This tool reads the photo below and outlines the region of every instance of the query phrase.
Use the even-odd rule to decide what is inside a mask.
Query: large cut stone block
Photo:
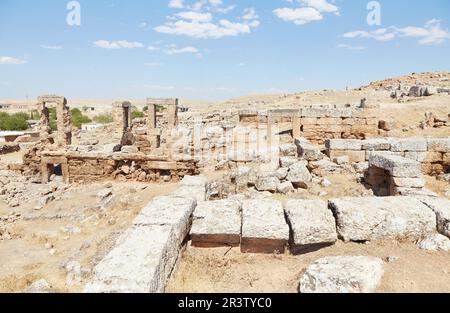
[[[196,205],[196,200],[192,198],[184,198],[169,196],[155,198],[145,207],[133,222],[133,226],[121,235],[114,248],[94,269],[94,279],[86,285],[84,291],[90,293],[145,293],[164,292],[166,283],[176,263],[182,244],[189,231],[190,217]]]
[[[256,199],[252,200],[247,200],[243,202],[242,213],[243,220],[242,228],[241,251],[244,253],[272,253],[277,252],[284,253],[286,245],[289,239],[289,229],[284,216],[284,211],[280,202],[269,199]]]
[[[320,200],[291,200],[286,203],[285,211],[293,234],[293,240],[291,249],[294,254],[312,251],[334,243],[337,241],[336,225],[331,209],[329,211],[327,202]]]
[[[439,233],[446,236],[450,239],[450,201],[446,199],[442,198],[426,197],[420,197],[420,200],[434,211],[436,215],[437,219],[437,226]]]
[[[300,283],[300,293],[370,293],[374,292],[381,282],[382,277],[384,273],[382,260],[378,258],[358,256],[339,256],[335,257],[326,257],[318,260],[309,266],[301,278]]]
[[[202,203],[198,205],[193,214],[193,222],[190,234],[193,246],[202,247],[235,246],[240,245],[241,227],[241,206],[239,202],[231,200],[219,200],[217,201],[211,201]]]
[[[327,149],[332,150],[361,150],[362,148],[363,141],[359,140],[349,139],[330,139],[325,142],[325,144]]]
[[[394,155],[390,155],[382,153],[371,153],[369,157],[369,165],[370,167],[374,166],[388,171],[392,176],[397,177],[421,177],[421,166],[419,162],[409,159]]]
[[[396,139],[390,138],[391,144],[391,151],[394,152],[417,151],[415,152],[426,152],[428,148],[427,140],[423,138],[412,138],[400,139]]]
[[[94,269],[95,278],[85,286],[84,292],[91,293],[159,293],[164,292],[166,279],[168,278],[177,259],[179,249],[177,236],[170,225],[149,225],[135,228],[131,228],[121,236],[116,246]]]
[[[346,198],[330,200],[330,207],[333,211],[337,221],[337,230],[340,238],[346,241],[364,241],[394,239],[399,239],[416,240],[428,234],[436,231],[436,216],[433,211],[417,199],[410,197],[381,197],[379,198]]]

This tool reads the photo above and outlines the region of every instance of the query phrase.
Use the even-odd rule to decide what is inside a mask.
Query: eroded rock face
[[[203,203],[197,206],[193,214],[193,222],[190,234],[193,246],[204,247],[231,246],[237,246],[240,244],[241,226],[241,205],[238,201],[230,200],[217,200]]]
[[[285,220],[283,208],[281,203],[277,201],[269,199],[255,199],[243,201],[242,209],[242,230],[241,251],[245,253],[272,253],[277,252],[284,253],[286,245],[289,239],[289,228]]]
[[[320,200],[291,200],[286,203],[285,210],[287,216],[293,232],[293,247],[291,247],[294,253],[306,252],[310,249],[318,248],[335,243],[337,239],[336,227],[335,220],[332,213],[328,208],[327,202]]]
[[[382,260],[378,258],[359,256],[339,256],[335,257],[326,257],[318,260],[308,267],[300,280],[300,293],[369,293],[374,292],[379,285],[384,273]]]
[[[340,238],[346,241],[363,241],[395,239],[417,240],[431,233],[434,233],[436,229],[436,216],[433,211],[418,200],[411,197],[383,197],[379,198],[346,198],[330,200],[330,206],[337,220],[337,230]]]

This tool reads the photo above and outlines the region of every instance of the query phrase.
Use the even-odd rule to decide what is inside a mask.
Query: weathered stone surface
[[[284,213],[281,203],[277,201],[269,199],[255,199],[243,201],[242,214],[243,219],[242,230],[241,251],[245,253],[273,253],[277,251],[281,253],[285,252],[285,247],[289,239],[289,228],[285,220]]]
[[[292,165],[298,162],[299,161],[298,158],[294,157],[280,157],[280,163],[279,165],[283,168],[288,168]],[[306,162],[305,163],[306,165]]]
[[[421,240],[417,243],[417,245],[420,249],[432,251],[450,251],[450,239],[440,234],[432,234]]]
[[[297,156],[297,146],[294,144],[282,144],[280,147],[280,155],[286,157],[288,156],[295,157]]]
[[[376,151],[386,151],[390,150],[391,146],[389,139],[381,138],[377,138],[373,139],[368,139],[363,141],[362,144],[362,148],[363,150]]]
[[[276,173],[276,177],[281,181],[285,179],[286,179],[289,169],[287,168],[280,168],[278,169],[277,169]]]
[[[198,202],[206,200],[206,187],[207,181],[205,177],[199,176],[185,176],[181,182],[181,187],[176,190],[172,195],[182,197],[194,197]]]
[[[366,153],[365,151],[343,150],[329,150],[328,154],[331,160],[342,157],[348,157],[350,162],[355,163],[364,162],[366,159]]]
[[[300,283],[300,293],[373,293],[379,285],[384,273],[382,260],[378,258],[359,256],[338,256],[336,257],[326,257],[318,260],[309,266],[301,278]]]
[[[431,138],[429,139],[428,140],[428,151],[430,151],[446,153],[450,152],[450,138],[439,138],[437,139]]]
[[[311,174],[303,162],[297,162],[289,167],[289,172],[287,176],[287,180],[291,182],[295,187],[303,188],[307,188],[307,184],[312,181],[312,176]]]
[[[307,252],[328,245],[335,243],[337,241],[336,224],[332,212],[328,208],[327,202],[320,200],[291,200],[286,203],[285,211],[293,233],[293,245],[291,248],[294,254],[295,253]]]
[[[444,235],[450,238],[450,201],[444,198],[422,197],[418,198],[425,204],[433,210],[436,215],[437,219],[437,228],[440,234]]]
[[[397,177],[421,177],[421,167],[419,162],[401,157],[393,155],[384,154],[378,153],[372,153],[369,158],[369,166],[372,167],[373,166],[389,171],[392,176]]]
[[[275,176],[275,172],[274,175],[268,175],[270,174],[264,175],[259,175],[256,181],[255,186],[258,191],[263,191],[276,192],[277,188],[280,183],[280,180]]]
[[[277,187],[277,192],[281,193],[282,194],[287,194],[294,191],[295,190],[291,182],[288,181],[280,183]]]
[[[178,256],[178,249],[172,228],[168,225],[159,226],[155,225],[149,225],[130,229],[122,235],[116,246],[94,269],[95,278],[85,286],[84,291],[88,293],[138,293],[163,292],[165,287],[165,282]]]
[[[361,140],[347,139],[329,139],[331,140],[327,140],[325,144],[327,149],[332,150],[361,150],[363,142]]]
[[[320,160],[324,158],[323,154],[318,147],[312,144],[305,138],[296,138],[295,140],[295,144],[297,147],[298,155],[303,158],[309,161],[316,161]]]
[[[337,230],[340,238],[346,241],[369,241],[374,240],[397,239],[417,240],[426,235],[435,232],[436,228],[436,216],[432,210],[415,198],[409,197],[383,197],[379,198],[346,198],[330,200],[330,207],[333,211],[337,221]]]
[[[392,138],[390,139],[391,143],[391,151],[394,152],[417,151],[415,152],[426,152],[428,148],[427,140],[423,138],[414,138],[396,139]]]
[[[198,205],[193,214],[193,222],[190,234],[193,246],[204,247],[231,246],[237,246],[240,244],[241,228],[241,205],[238,201],[228,200],[219,200],[215,201],[205,202]]]
[[[425,182],[423,179],[419,178],[405,178],[393,177],[392,182],[393,180],[394,185],[398,187],[415,188],[421,188],[425,187]]]
[[[186,199],[175,197],[158,197],[149,204],[133,222],[133,226],[120,237],[115,247],[94,269],[94,279],[86,285],[84,291],[90,293],[139,293],[164,292],[166,281],[172,271],[177,259],[182,243],[188,232],[189,218],[193,211],[196,203],[194,199]]]

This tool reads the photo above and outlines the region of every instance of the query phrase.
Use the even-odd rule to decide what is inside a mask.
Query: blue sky
[[[110,99],[116,98],[131,99],[170,96],[193,99],[220,100],[247,94],[289,92],[316,89],[355,87],[373,80],[414,72],[450,69],[450,2],[446,0],[414,1],[400,0],[380,0],[381,25],[368,25],[367,18],[369,1],[357,0],[135,0],[80,0],[80,26],[67,25],[67,15],[75,11],[67,9],[68,0],[0,0],[0,99],[22,99],[48,93],[64,95],[69,98]]]

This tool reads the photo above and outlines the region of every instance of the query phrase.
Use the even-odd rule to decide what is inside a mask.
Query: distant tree
[[[131,115],[131,118],[134,119],[138,118],[142,118],[144,117],[144,113],[139,111],[133,111]]]
[[[101,114],[96,116],[92,119],[97,123],[104,124],[108,124],[113,122],[113,118],[111,114]]]
[[[10,115],[10,114],[4,112],[0,112],[0,130],[7,131],[21,131],[26,130],[28,129],[28,125],[27,121],[29,116],[25,113],[18,113]]]
[[[77,128],[81,128],[82,124],[91,123],[92,121],[90,118],[82,114],[81,110],[77,108],[75,108],[71,110],[72,125]]]

